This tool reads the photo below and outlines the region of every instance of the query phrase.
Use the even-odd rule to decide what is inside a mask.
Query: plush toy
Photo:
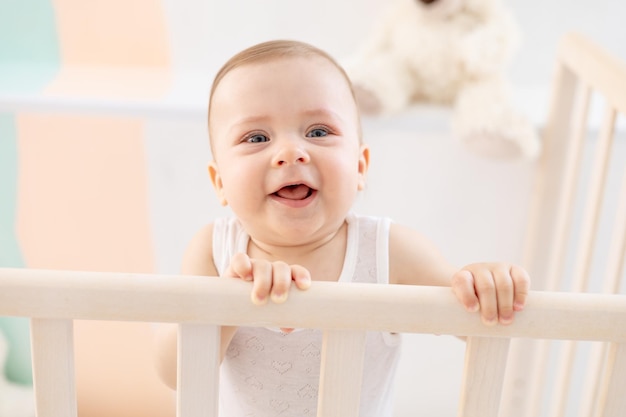
[[[4,367],[8,353],[8,343],[2,332],[0,332],[0,417],[35,417],[35,410],[34,395],[32,386],[24,386],[10,382],[6,378],[4,372]]]
[[[520,33],[512,15],[500,0],[393,0],[387,14],[359,51],[345,60],[344,65],[354,84],[358,103],[362,113],[370,115],[397,113],[417,103],[445,105],[452,108],[452,126],[454,134],[478,153],[492,157],[536,156],[540,149],[540,142],[533,126],[512,104],[509,85],[504,72],[520,40]]]

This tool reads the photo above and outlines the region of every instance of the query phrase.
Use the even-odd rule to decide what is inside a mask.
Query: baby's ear
[[[359,178],[358,185],[358,191],[365,189],[366,181],[366,177],[369,166],[370,160],[370,151],[369,146],[364,144],[360,146],[359,154],[358,169]]]
[[[216,192],[218,198],[222,206],[229,205],[224,194],[223,185],[220,174],[219,175],[219,170],[215,161],[211,161],[208,165],[208,170],[211,181]]]

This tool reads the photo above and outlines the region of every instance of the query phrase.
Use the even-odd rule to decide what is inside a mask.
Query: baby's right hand
[[[298,289],[305,290],[309,288],[311,284],[311,279],[309,271],[305,268],[299,265],[290,265],[281,261],[276,261],[272,262],[260,259],[253,259],[243,253],[237,253],[232,257],[231,262],[224,276],[239,278],[249,281],[253,281],[253,286],[251,297],[253,303],[259,305],[265,304],[269,298],[276,303],[283,303],[287,298],[292,280]]]

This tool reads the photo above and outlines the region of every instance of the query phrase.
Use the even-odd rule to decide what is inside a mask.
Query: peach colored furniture
[[[34,379],[38,417],[73,417],[77,416],[73,347],[73,319],[180,323],[177,407],[178,417],[217,416],[219,325],[234,325],[320,328],[324,330],[318,412],[320,417],[357,417],[365,330],[467,335],[466,361],[459,403],[459,417],[521,416],[532,411],[544,379],[540,376],[546,351],[541,345],[548,339],[604,342],[594,355],[594,384],[585,407],[579,408],[585,417],[622,417],[626,406],[626,295],[588,293],[589,273],[617,113],[626,114],[626,68],[583,37],[572,34],[565,37],[559,49],[553,102],[545,136],[545,151],[539,167],[537,187],[531,217],[525,265],[539,281],[538,290],[530,293],[528,306],[511,326],[484,327],[476,314],[466,314],[447,288],[367,285],[317,282],[306,292],[293,291],[287,303],[280,305],[253,306],[249,300],[249,282],[209,277],[16,269],[0,269],[0,315],[31,317]],[[576,255],[571,292],[564,292],[560,282],[570,233],[574,190],[579,180],[580,162],[591,92],[600,94],[608,104],[602,123],[580,229],[582,234]],[[610,228],[612,236],[602,284],[608,293],[618,293],[624,266],[626,243],[626,178],[622,175],[618,207]],[[557,379],[563,387],[552,396],[554,416],[563,415],[566,387],[572,367],[573,342],[567,342],[560,357]],[[519,395],[528,400],[527,407],[509,407]],[[371,313],[372,319],[364,322],[358,318]],[[532,349],[526,349],[526,342],[533,342]]]

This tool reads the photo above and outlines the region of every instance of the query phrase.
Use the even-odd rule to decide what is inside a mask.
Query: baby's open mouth
[[[273,194],[281,198],[292,200],[303,200],[309,197],[313,194],[314,190],[308,186],[304,184],[295,184],[287,186],[280,189]]]

